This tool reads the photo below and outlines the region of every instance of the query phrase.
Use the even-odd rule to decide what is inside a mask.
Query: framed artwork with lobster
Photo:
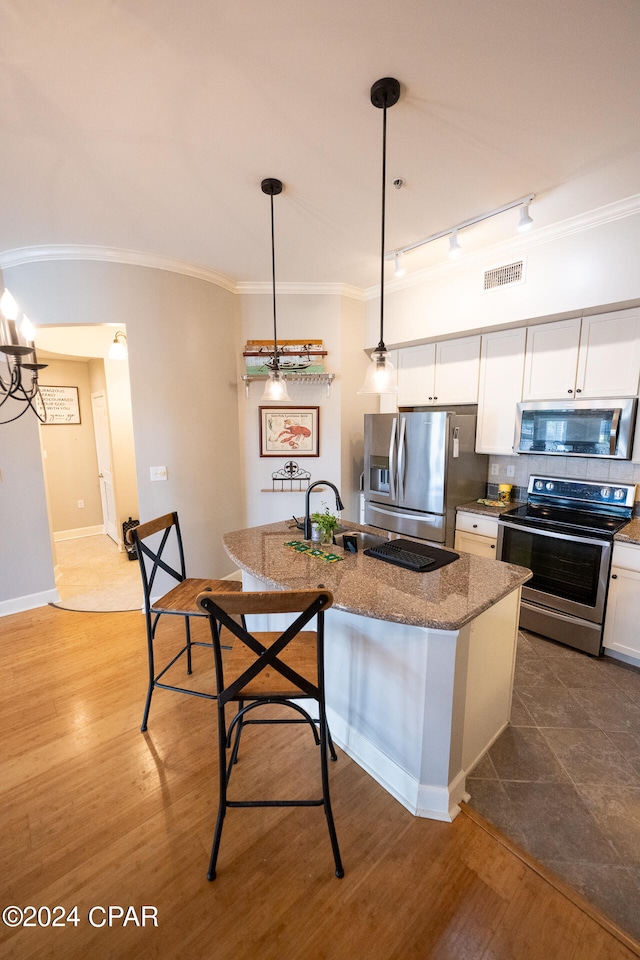
[[[260,426],[260,457],[291,457],[294,453],[296,457],[319,457],[319,406],[282,407],[284,406],[273,407],[259,406]]]

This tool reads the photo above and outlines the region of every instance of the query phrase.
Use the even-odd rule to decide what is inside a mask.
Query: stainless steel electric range
[[[499,519],[498,559],[530,568],[534,577],[523,586],[520,619],[521,627],[571,646],[595,656],[601,655],[603,625],[614,536],[632,517],[636,485],[587,481],[532,475],[529,480],[526,504],[505,512]]]

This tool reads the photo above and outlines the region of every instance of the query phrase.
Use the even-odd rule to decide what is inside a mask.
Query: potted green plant
[[[312,541],[328,544],[332,543],[334,531],[337,529],[339,521],[335,515],[330,513],[327,506],[323,512],[318,512],[312,513],[310,518],[312,523]]]

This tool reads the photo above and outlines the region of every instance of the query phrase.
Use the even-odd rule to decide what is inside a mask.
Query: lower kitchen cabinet
[[[476,514],[459,511],[456,515],[456,520],[454,549],[492,559],[496,559],[497,549],[498,521],[488,517],[484,517]]]
[[[603,644],[605,651],[620,654],[640,667],[640,631],[637,627],[640,623],[640,546],[617,542],[614,546],[604,629]]]

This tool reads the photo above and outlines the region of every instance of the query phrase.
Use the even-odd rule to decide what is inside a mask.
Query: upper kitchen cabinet
[[[523,400],[577,398],[591,398],[637,395],[640,375],[640,310],[635,309],[529,327],[527,331]]]
[[[522,398],[526,332],[525,327],[495,332],[483,335],[480,365],[480,378],[476,440],[476,452],[489,454],[513,455],[513,451],[516,417],[516,405]]]
[[[398,406],[451,405],[456,404],[477,403],[480,353],[480,335],[417,346],[398,349]]]

